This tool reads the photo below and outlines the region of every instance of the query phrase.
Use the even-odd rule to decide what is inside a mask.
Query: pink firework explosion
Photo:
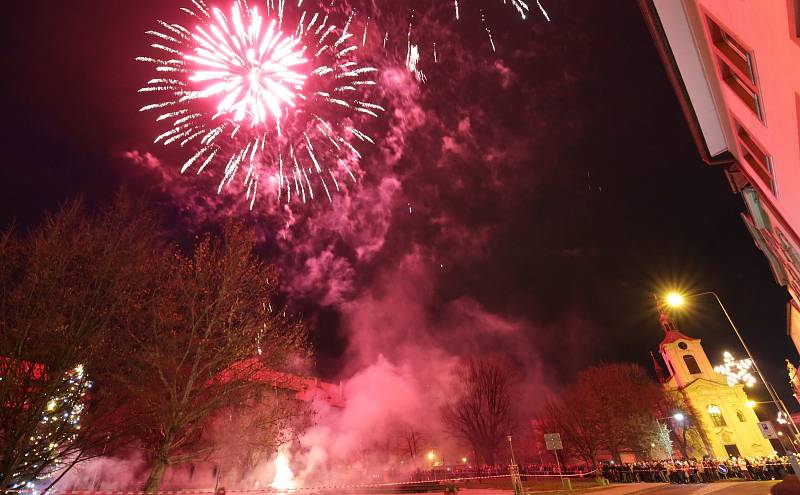
[[[276,29],[276,21],[272,20],[266,30],[262,29],[263,19],[256,8],[252,8],[249,26],[243,26],[238,4],[234,4],[232,13],[233,29],[229,26],[222,12],[214,7],[212,11],[215,22],[206,29],[199,25],[193,37],[197,44],[194,55],[185,55],[186,59],[193,62],[195,66],[189,80],[207,85],[202,91],[202,97],[222,96],[216,110],[223,114],[230,114],[236,122],[248,118],[253,126],[265,122],[268,109],[276,120],[280,120],[284,105],[293,107],[297,91],[301,91],[307,75],[294,69],[308,62],[304,57],[304,47],[298,47],[300,39],[285,36]]]
[[[238,176],[252,208],[263,178],[268,191],[274,192],[279,200],[292,201],[293,197],[304,202],[314,198],[315,184],[321,184],[329,201],[333,190],[340,190],[341,180],[356,180],[351,168],[362,156],[353,143],[374,141],[356,126],[363,116],[376,117],[383,108],[368,101],[368,89],[375,84],[376,68],[361,65],[356,56],[358,47],[351,39],[349,18],[342,29],[333,24],[329,16],[301,14],[293,35],[284,35],[280,29],[286,12],[270,12],[270,2],[266,4],[268,23],[255,6],[251,8],[239,0],[232,5],[229,18],[218,8],[208,8],[199,0],[193,0],[195,9],[180,9],[201,22],[191,31],[181,25],[158,21],[163,30],[147,32],[158,40],[150,46],[159,51],[161,57],[140,57],[136,60],[154,64],[158,77],[150,80],[139,92],[164,95],[163,100],[143,106],[142,111],[156,110],[161,112],[156,119],[171,124],[154,142],[195,147],[195,153],[183,164],[182,173],[199,162],[198,174],[216,159],[226,161],[218,189],[219,193]]]

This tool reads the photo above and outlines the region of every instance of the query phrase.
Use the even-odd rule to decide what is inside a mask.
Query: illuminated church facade
[[[681,395],[692,406],[706,437],[705,441],[696,440],[690,447],[690,456],[700,458],[706,455],[716,458],[770,456],[775,452],[769,440],[764,438],[759,428],[759,420],[752,408],[747,405],[749,400],[743,384],[739,383],[729,386],[726,376],[715,371],[704,350],[700,339],[691,337],[680,332],[668,316],[662,312],[659,319],[666,335],[658,347],[667,369],[667,376],[663,376],[662,383],[667,390]]]

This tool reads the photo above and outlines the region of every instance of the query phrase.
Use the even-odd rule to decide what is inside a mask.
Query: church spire
[[[660,298],[654,294],[657,309],[659,313],[659,322],[661,326],[665,333],[665,336],[669,336],[670,332],[676,332],[678,331],[676,326],[665,310],[664,305]]]
[[[677,326],[667,312],[662,301],[658,296],[654,294],[656,305],[659,315],[659,322],[665,334],[664,338],[662,342],[662,346],[666,343],[674,342],[678,340],[698,340],[684,334],[678,330]]]

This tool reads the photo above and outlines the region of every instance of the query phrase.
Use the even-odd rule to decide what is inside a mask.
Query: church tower
[[[718,380],[720,375],[715,372],[701,344],[701,340],[685,335],[678,330],[674,323],[664,312],[660,312],[659,318],[661,325],[665,332],[665,336],[659,346],[659,350],[668,370],[669,377],[666,384],[678,389],[682,389],[697,379],[703,379],[711,381]]]
[[[759,420],[752,408],[747,407],[748,398],[741,383],[729,386],[725,376],[715,371],[702,345],[701,339],[688,336],[681,332],[667,314],[659,307],[659,320],[665,335],[658,348],[666,366],[668,375],[663,380],[663,386],[669,391],[680,392],[689,402],[698,416],[709,442],[706,448],[697,447],[693,455],[699,458],[705,454],[704,450],[711,449],[715,458],[768,456],[775,452],[770,442],[763,437],[758,426]]]

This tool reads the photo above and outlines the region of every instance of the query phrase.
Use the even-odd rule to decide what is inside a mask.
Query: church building
[[[666,334],[658,349],[666,365],[668,376],[663,376],[662,383],[667,390],[681,393],[695,411],[707,438],[707,445],[696,445],[692,454],[699,459],[705,454],[715,458],[768,456],[775,452],[771,443],[763,437],[758,425],[759,420],[752,408],[747,406],[748,399],[743,384],[739,383],[729,386],[727,379],[724,375],[715,371],[704,350],[700,339],[688,336],[679,331],[670,317],[661,311],[660,322]]]

